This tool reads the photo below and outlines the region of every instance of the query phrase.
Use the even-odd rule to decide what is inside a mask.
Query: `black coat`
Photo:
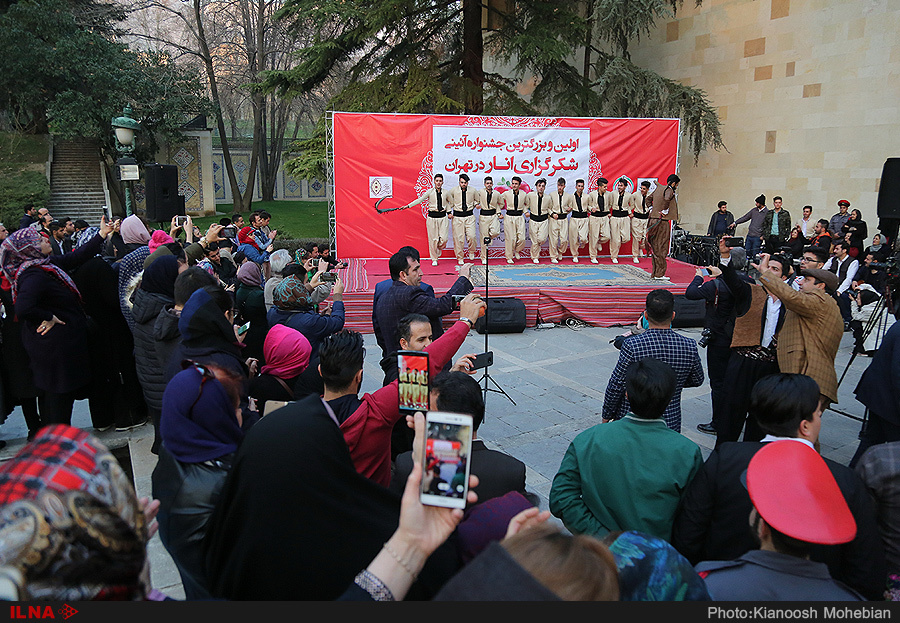
[[[854,391],[857,398],[873,414],[895,426],[900,426],[900,387],[897,382],[900,378],[900,322],[895,322],[887,331],[869,366],[863,373]]]
[[[425,314],[431,321],[433,341],[443,334],[441,318],[453,312],[452,295],[465,295],[473,290],[472,283],[466,277],[459,277],[445,295],[436,298],[430,296],[418,286],[411,286],[396,280],[391,287],[377,298],[374,304],[373,317],[373,327],[377,342],[382,349],[382,356],[386,356],[399,350],[398,324],[403,317],[410,313]]]
[[[674,522],[672,545],[693,564],[713,560],[733,560],[758,547],[749,526],[752,503],[746,489],[740,479],[756,452],[764,445],[760,442],[726,442],[714,449],[685,492]],[[827,564],[833,578],[842,581],[873,600],[883,599],[886,564],[877,523],[874,501],[857,475],[848,467],[826,458],[826,463],[840,488],[857,524],[857,537],[849,543],[837,546],[813,546],[811,560]]]
[[[514,490],[525,495],[525,465],[517,459],[502,452],[488,449],[482,440],[476,438],[472,443],[472,453],[470,474],[478,476],[479,484],[476,490],[479,503],[501,496]],[[412,468],[412,452],[406,452],[397,456],[389,488],[401,496]]]
[[[173,300],[161,294],[151,293],[139,288],[134,292],[132,314],[135,322],[132,329],[134,340],[135,358],[138,375],[148,407],[159,414],[162,409],[162,400],[167,381],[165,370],[157,359],[155,340],[155,324],[160,312],[165,306],[173,304]]]
[[[736,315],[735,299],[722,276],[704,283],[703,278],[696,275],[685,291],[685,298],[689,300],[704,300],[706,304],[706,315],[704,327],[711,329],[709,345],[726,347],[730,347]]]
[[[22,343],[31,360],[35,387],[51,393],[65,393],[82,389],[90,383],[92,371],[89,360],[88,318],[80,298],[58,277],[38,267],[31,267],[22,272],[18,279],[18,292],[15,304],[15,313],[21,324]],[[103,239],[99,235],[71,253],[49,257],[50,262],[65,270],[71,270],[98,254]],[[57,324],[44,335],[39,335],[36,330],[42,321],[51,319],[54,315],[67,324]]]

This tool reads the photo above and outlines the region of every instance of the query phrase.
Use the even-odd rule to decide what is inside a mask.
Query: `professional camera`
[[[711,329],[707,327],[702,330],[700,339],[697,342],[698,346],[705,348],[708,344],[710,340],[712,334]]]

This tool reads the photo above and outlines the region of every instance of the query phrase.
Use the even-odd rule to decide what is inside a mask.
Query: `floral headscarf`
[[[29,600],[71,601],[76,600],[142,600],[149,590],[141,578],[146,559],[147,525],[133,486],[117,460],[102,443],[86,432],[74,427],[59,424],[46,427],[12,459],[0,465],[0,563],[17,571],[24,580],[23,597]]]
[[[282,280],[275,288],[273,295],[273,303],[276,308],[286,311],[305,311],[311,308],[312,304],[309,299],[309,294],[307,289],[300,276],[296,275],[290,275]]]
[[[0,268],[11,285],[13,301],[17,299],[18,291],[17,278],[28,268],[37,267],[50,273],[58,278],[81,300],[80,292],[71,278],[64,270],[51,262],[48,256],[44,255],[41,250],[42,235],[35,228],[27,227],[18,230],[9,235],[0,246]]]

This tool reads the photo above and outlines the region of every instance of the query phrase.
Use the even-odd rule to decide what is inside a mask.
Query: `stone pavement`
[[[609,341],[626,330],[622,328],[574,327],[557,325],[546,329],[530,328],[519,334],[490,335],[487,343],[494,354],[494,364],[491,368],[486,401],[486,419],[478,434],[488,446],[502,450],[522,460],[527,466],[527,488],[539,496],[541,509],[546,509],[552,481],[570,441],[580,432],[599,423],[605,388],[619,353]],[[97,435],[112,448],[128,447],[137,490],[140,496],[150,496],[150,477],[157,458],[149,452],[153,429],[147,425],[128,432],[108,431]],[[824,413],[820,441],[823,455],[845,464],[849,462],[858,444],[859,421],[834,411]],[[700,387],[685,389],[682,396],[683,434],[699,444],[705,458],[714,446],[715,437],[698,432],[697,424],[711,421],[711,410],[708,383]],[[184,598],[177,571],[158,538],[154,536],[149,545],[153,586],[176,599]],[[871,360],[866,357],[856,357],[838,390],[840,402],[834,408],[861,418],[865,410],[852,394],[857,381]],[[26,427],[18,408],[0,428],[0,438],[7,440],[10,445],[0,453],[0,460],[7,460],[25,443]],[[379,366],[380,352],[373,335],[365,335],[367,354],[364,370],[363,392],[378,389],[383,375]],[[845,333],[836,363],[839,380],[853,351],[851,333]],[[484,336],[472,331],[458,354],[484,352]],[[76,403],[73,425],[90,428],[86,400]],[[700,329],[678,329],[685,335],[699,340]],[[701,359],[705,365],[705,353],[701,348]],[[474,378],[483,379],[480,371]]]

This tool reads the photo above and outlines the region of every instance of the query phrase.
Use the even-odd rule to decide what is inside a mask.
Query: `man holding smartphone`
[[[401,417],[399,407],[399,389],[396,381],[374,392],[359,396],[363,372],[364,352],[362,335],[354,331],[344,330],[324,338],[321,346],[319,369],[324,386],[323,397],[335,413],[357,471],[368,478],[386,487],[390,483],[391,447],[391,435],[395,425]],[[477,318],[485,303],[473,293],[460,303],[461,318],[449,328],[447,332],[424,349],[429,355],[429,377],[433,378],[452,357],[462,344],[474,322],[471,318]]]

